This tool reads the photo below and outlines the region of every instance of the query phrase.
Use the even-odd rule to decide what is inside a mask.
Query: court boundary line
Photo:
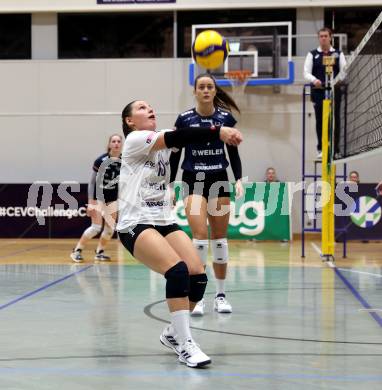
[[[0,310],[2,310],[21,301],[49,288],[74,276],[75,275],[85,271],[94,266],[91,264],[77,271],[71,273],[53,281],[46,284],[36,289],[26,293],[2,305],[0,305]]]
[[[365,345],[382,346],[382,343],[376,342],[349,341],[335,340],[328,340],[308,339],[288,337],[259,335],[218,330],[194,326],[190,326],[191,329],[213,333],[225,334],[226,335],[265,339],[298,342],[302,342],[325,343],[334,344],[357,345]],[[145,306],[143,310],[144,314],[148,317],[152,319],[170,325],[171,321],[162,318],[152,313],[152,307],[162,303],[166,303],[166,299],[162,299],[164,300],[159,300]],[[227,290],[227,292],[235,293],[237,290]],[[211,295],[216,294],[213,292],[204,294],[207,295]]]
[[[341,280],[360,304],[366,309],[368,309],[367,312],[378,324],[382,328],[382,318],[376,313],[371,309],[373,309],[367,301],[361,295],[355,287],[351,283],[342,273],[335,265],[332,261],[323,262],[329,267],[330,267]],[[318,247],[315,243],[311,242],[312,247],[317,251],[321,257],[321,252]]]

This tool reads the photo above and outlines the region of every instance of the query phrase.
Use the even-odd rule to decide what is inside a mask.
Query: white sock
[[[216,283],[216,295],[221,294],[225,294],[225,279],[215,279]]]
[[[192,339],[189,322],[190,314],[189,310],[180,310],[171,313],[171,323],[177,333],[179,342],[182,343],[188,339]]]

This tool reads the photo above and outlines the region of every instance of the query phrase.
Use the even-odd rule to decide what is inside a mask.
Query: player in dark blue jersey
[[[79,263],[83,261],[82,251],[88,241],[93,238],[102,231],[97,247],[94,259],[101,261],[109,261],[110,257],[105,254],[105,248],[113,235],[117,213],[117,209],[116,202],[118,198],[118,182],[121,164],[120,154],[121,156],[122,137],[118,134],[114,134],[109,137],[107,152],[98,157],[94,162],[92,174],[88,187],[88,203],[87,214],[91,219],[91,226],[85,230],[70,256],[74,262]],[[104,228],[102,229],[102,224],[104,218]]]
[[[228,164],[223,141],[217,140],[213,142],[189,144],[185,148],[184,159],[182,166],[183,195],[186,215],[193,235],[193,242],[198,252],[204,265],[206,267],[209,243],[207,220],[210,226],[210,240],[213,257],[213,265],[216,281],[216,294],[214,302],[214,309],[220,313],[232,313],[232,307],[225,297],[225,282],[227,271],[228,253],[227,232],[229,220],[230,192],[227,171]],[[194,93],[197,103],[195,107],[179,115],[175,123],[176,128],[193,127],[197,128],[215,125],[234,127],[237,122],[231,113],[232,109],[240,111],[233,99],[221,89],[217,85],[213,77],[208,74],[201,74],[195,79],[194,88]],[[237,197],[243,196],[242,175],[242,167],[237,146],[226,145],[229,158],[236,182],[235,187]],[[180,151],[172,153],[170,160],[171,166],[171,182],[175,180],[181,155]],[[199,301],[192,314],[197,315],[204,315],[204,301]]]

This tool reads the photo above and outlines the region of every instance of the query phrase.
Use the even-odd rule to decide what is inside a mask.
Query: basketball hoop
[[[249,78],[252,74],[252,71],[245,69],[241,70],[237,70],[227,71],[224,75],[230,82],[232,89],[233,98],[236,100],[238,104],[244,104],[243,97],[244,99],[244,92],[248,82]]]
[[[233,71],[228,71],[225,73],[225,77],[230,80],[231,84],[238,84],[242,85],[243,84],[247,84],[249,77],[252,73],[250,70],[231,70]]]

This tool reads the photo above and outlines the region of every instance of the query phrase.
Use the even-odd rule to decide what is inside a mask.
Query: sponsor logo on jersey
[[[146,142],[148,144],[150,144],[151,143],[154,136],[155,136],[155,132],[153,132],[147,137]]]
[[[227,116],[229,113],[218,108],[218,113],[224,116]]]
[[[169,202],[167,201],[145,201],[144,204],[148,207],[161,207],[168,206]]]
[[[192,155],[195,156],[217,156],[222,155],[224,154],[224,150],[220,148],[219,149],[211,150],[212,149],[198,150],[192,150]]]
[[[179,115],[182,117],[186,116],[193,113],[193,112],[194,111],[191,110],[187,111]]]
[[[148,187],[155,190],[161,191],[165,191],[166,189],[166,184],[164,183],[148,183]]]
[[[155,167],[155,163],[149,160],[145,162],[144,167],[153,168]]]
[[[222,164],[212,165],[207,166],[203,164],[204,165],[200,164],[202,165],[195,165],[194,168],[196,170],[210,170],[223,169]]]

